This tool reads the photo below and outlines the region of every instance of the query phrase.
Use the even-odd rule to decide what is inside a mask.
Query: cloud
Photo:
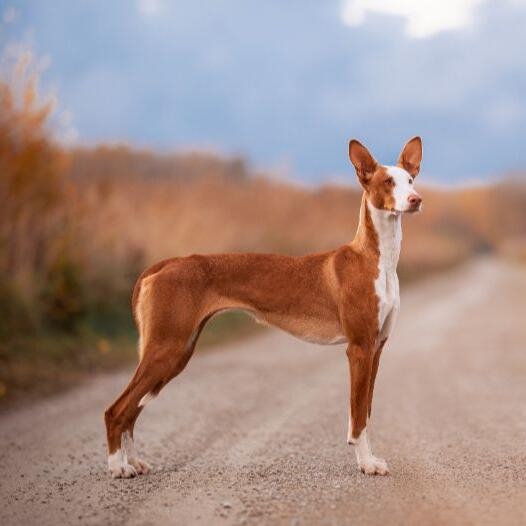
[[[140,14],[146,17],[156,16],[161,12],[162,6],[161,0],[138,0],[137,5],[138,10]]]
[[[474,7],[485,0],[349,0],[345,0],[342,7],[341,16],[344,23],[353,27],[358,26],[364,23],[368,12],[401,17],[406,21],[405,30],[408,36],[415,38],[423,38],[430,37],[444,31],[461,29],[472,22]]]

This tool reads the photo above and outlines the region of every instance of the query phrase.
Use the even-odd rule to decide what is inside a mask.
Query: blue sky
[[[255,167],[284,171],[308,183],[353,176],[347,157],[347,140],[354,136],[369,146],[380,162],[393,163],[404,140],[418,133],[424,138],[426,178],[435,182],[454,184],[488,179],[505,172],[526,167],[526,0],[429,0],[255,1],[137,0],[120,1],[56,0],[52,2],[0,0],[0,43],[2,48],[20,42],[49,64],[42,76],[43,85],[56,91],[58,98],[59,136],[71,143],[92,144],[107,141],[122,141],[162,150],[200,148],[245,155]]]

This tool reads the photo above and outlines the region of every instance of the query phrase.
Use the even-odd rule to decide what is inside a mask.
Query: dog
[[[421,210],[422,199],[414,189],[414,181],[420,170],[422,147],[421,137],[412,137],[403,148],[396,166],[382,166],[357,139],[349,142],[349,156],[363,190],[357,233],[352,242],[329,252],[296,257],[270,254],[247,253],[214,255],[194,255],[162,261],[147,269],[139,278],[133,291],[132,306],[139,333],[139,363],[129,384],[105,413],[108,447],[108,469],[113,478],[127,478],[149,472],[150,466],[138,457],[134,447],[133,432],[136,419],[148,401],[157,395],[166,384],[183,370],[191,357],[200,332],[212,316],[229,309],[245,310],[260,322],[279,328],[301,339],[320,344],[346,343],[350,375],[350,397],[347,442],[354,446],[358,467],[367,475],[388,475],[387,461],[373,456],[367,435],[367,426],[371,413],[374,386],[382,350],[393,328],[399,309],[399,283],[396,271],[402,239],[401,215]]]

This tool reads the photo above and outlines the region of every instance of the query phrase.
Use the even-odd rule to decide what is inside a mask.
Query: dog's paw
[[[379,475],[384,476],[389,474],[389,470],[386,461],[383,459],[371,456],[366,459],[360,462],[359,466],[362,472],[363,473],[369,475]]]
[[[124,450],[119,449],[114,453],[109,455],[108,460],[108,469],[112,478],[132,478],[138,475],[138,471],[137,466],[142,468],[141,463],[134,464],[129,460]]]
[[[121,463],[119,464],[114,464],[109,466],[109,471],[112,478],[131,478],[136,477],[138,473],[134,466],[130,464],[126,463]]]
[[[151,465],[150,465],[146,462],[138,458],[131,458],[133,459],[129,459],[129,462],[136,472],[136,474],[148,474],[152,469]]]

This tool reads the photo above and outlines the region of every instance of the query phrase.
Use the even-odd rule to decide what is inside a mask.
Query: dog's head
[[[405,145],[400,155],[396,166],[385,166],[378,163],[366,148],[359,141],[352,139],[349,144],[349,157],[356,170],[357,175],[370,203],[376,208],[396,213],[415,212],[420,211],[422,202],[420,195],[414,189],[414,181],[420,170],[420,165],[422,157],[422,143],[421,138],[417,136],[409,140]]]

